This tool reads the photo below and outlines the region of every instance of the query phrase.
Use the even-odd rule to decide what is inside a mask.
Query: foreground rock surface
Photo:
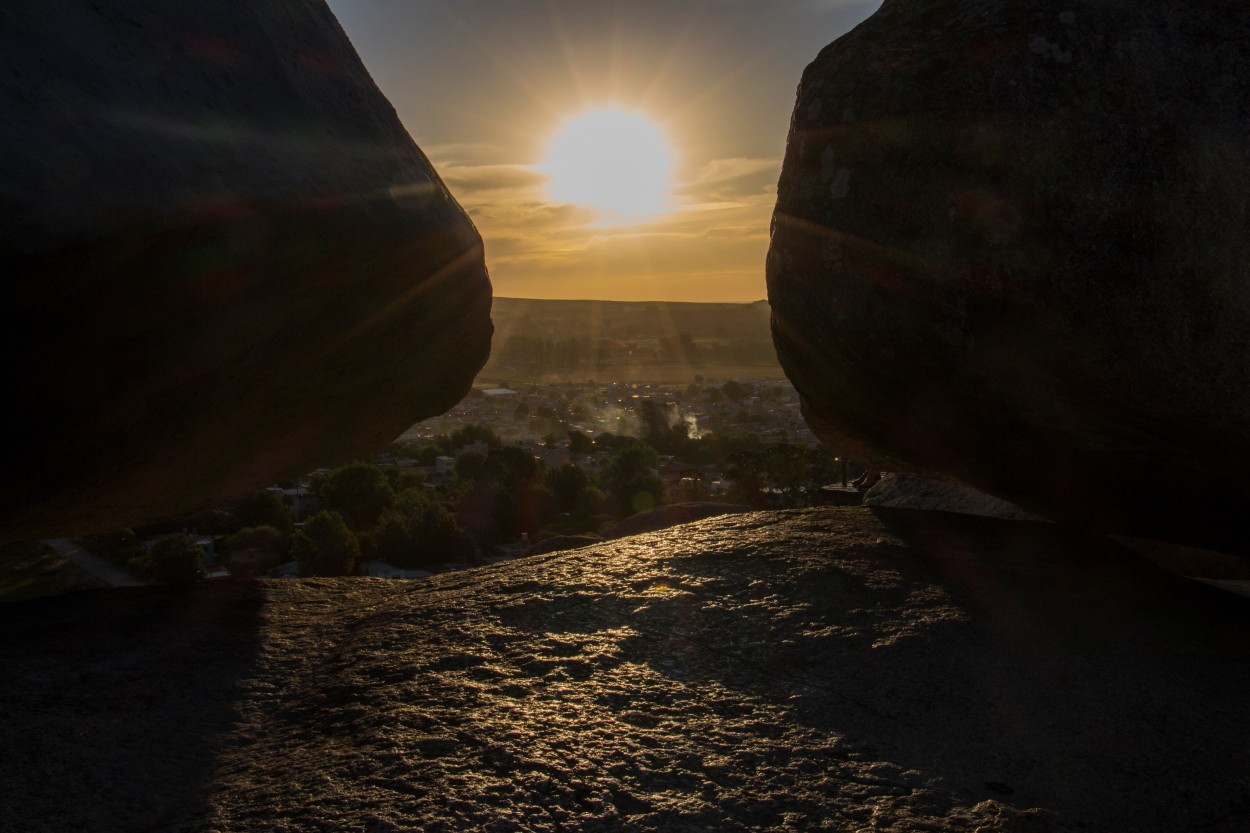
[[[5,392],[6,467],[0,483],[0,538],[16,539],[114,528],[188,511],[325,462],[339,462],[388,442],[414,421],[444,411],[461,398],[490,351],[490,291],[479,237],[373,82],[322,0],[185,4],[20,0],[0,16],[0,272],[0,318],[6,345],[0,373]]]
[[[1250,553],[1250,531],[1239,521],[1250,501],[1243,462],[1250,457],[1250,236],[1246,234],[1245,195],[1250,188],[1250,91],[1250,11],[1243,3],[1109,2],[1065,6],[1039,0],[940,0],[918,4],[888,0],[875,15],[821,52],[801,80],[780,186],[767,274],[775,337],[782,365],[802,395],[813,427],[842,452],[899,471],[950,477],[1052,518],[1098,529]]]
[[[1053,525],[900,510],[832,509],[723,516],[672,530],[413,583],[358,579],[205,586],[183,596],[157,588],[97,591],[0,607],[0,745],[0,828],[25,831],[524,830],[631,830],[1244,831],[1250,814],[1250,601],[1141,567],[1119,547],[1069,536]]]

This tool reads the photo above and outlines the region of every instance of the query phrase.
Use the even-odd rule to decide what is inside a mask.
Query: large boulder
[[[0,496],[3,539],[97,530],[179,514],[316,464],[361,454],[389,441],[414,421],[444,411],[463,396],[490,351],[490,289],[479,236],[375,85],[323,0],[191,4],[71,0],[19,0],[0,9],[0,316],[6,343],[2,367],[6,453]]]
[[[1250,7],[1228,0],[1200,4],[1119,0],[1065,6],[1039,0],[887,0],[875,15],[822,51],[803,75],[788,142],[767,266],[778,357],[801,394],[813,427],[841,451],[901,471],[952,478],[1045,515],[1091,528],[1249,552],[1250,532],[1239,521],[1250,501],[1250,228],[1250,51]]]

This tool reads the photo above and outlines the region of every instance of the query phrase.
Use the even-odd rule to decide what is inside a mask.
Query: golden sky
[[[495,294],[508,297],[750,302],[765,297],[764,266],[769,224],[795,89],[803,68],[821,48],[873,12],[880,0],[471,0],[329,0],[332,7],[375,80],[483,235]],[[674,158],[666,211],[643,218],[608,219],[592,206],[555,200],[545,166],[547,149],[561,125],[581,112],[614,106],[642,115],[665,135]]]

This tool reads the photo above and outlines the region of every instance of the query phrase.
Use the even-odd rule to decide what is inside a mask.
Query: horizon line
[[[767,298],[762,298],[752,301],[706,301],[652,300],[601,299],[591,298],[531,298],[512,296],[493,295],[491,300],[525,301],[542,302],[611,303],[634,304],[708,304],[741,305],[747,306],[762,303],[768,304]]]

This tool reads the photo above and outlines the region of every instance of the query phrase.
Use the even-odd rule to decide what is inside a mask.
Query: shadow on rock
[[[182,590],[164,587],[87,591],[0,606],[0,664],[5,668],[0,697],[0,829],[33,833],[64,830],[119,831],[178,829],[209,812],[205,803],[223,741],[237,717],[236,703],[246,695],[237,686],[253,669],[264,593],[256,584],[225,582]]]

